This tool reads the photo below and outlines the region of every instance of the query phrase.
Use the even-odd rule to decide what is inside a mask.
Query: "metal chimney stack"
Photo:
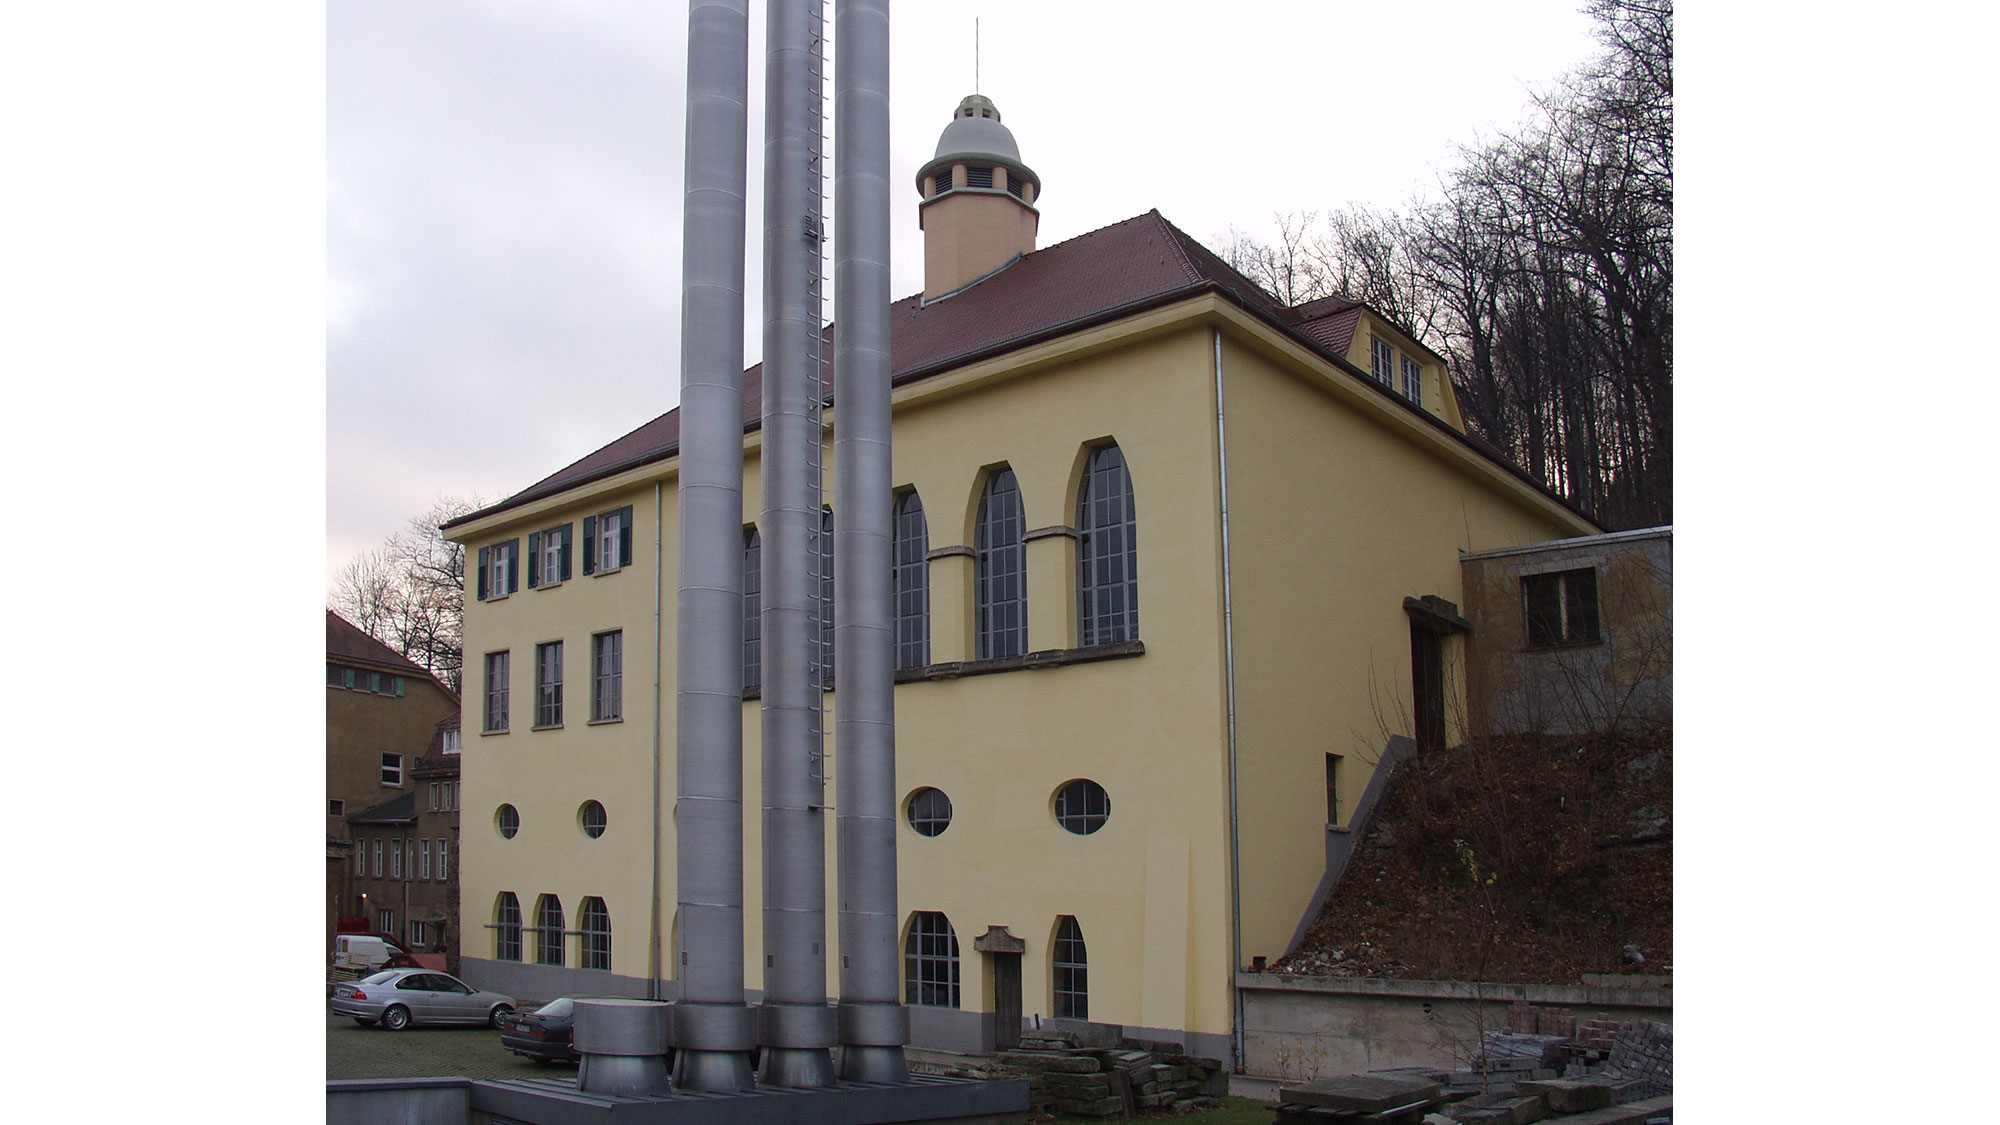
[[[899,1002],[901,974],[898,929],[894,715],[893,516],[890,410],[889,0],[836,0],[836,363],[836,573],[842,576],[835,639],[840,686],[836,724],[840,974],[840,1076],[846,1081],[907,1082],[908,1014]]]
[[[682,321],[681,423],[678,488],[677,773],[676,880],[680,918],[679,997],[674,1010],[674,1040],[680,1045],[674,1083],[687,1090],[721,1091],[751,1089],[752,1015],[745,1003],[744,978],[741,679],[742,599],[741,557],[744,297],[748,20],[745,0],[690,0]]]
[[[767,3],[762,448],[761,572],[764,951],[764,1000],[759,1014],[763,1085],[821,1087],[835,1081],[830,1050],[836,1043],[834,1012],[827,1006],[823,685],[829,656],[821,644],[825,581],[820,560],[831,552],[822,540],[822,309],[824,0],[771,0]]]

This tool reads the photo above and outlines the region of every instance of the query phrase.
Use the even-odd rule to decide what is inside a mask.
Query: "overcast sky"
[[[327,576],[445,494],[502,498],[677,404],[686,5],[646,0],[480,5],[338,0],[327,8]],[[1432,183],[1454,146],[1523,120],[1530,96],[1596,50],[1580,0],[1430,0],[1393,6],[1249,0],[1223,5],[1023,0],[993,6],[903,2],[892,8],[893,295],[922,287],[914,179],[959,100],[975,88],[974,16],[979,17],[978,90],[994,100],[1042,183],[1039,245],[1050,245],[1154,208],[1212,248],[1231,230],[1268,236],[1275,212],[1327,211],[1356,202],[1395,207]],[[752,3],[748,361],[757,360],[763,3]]]

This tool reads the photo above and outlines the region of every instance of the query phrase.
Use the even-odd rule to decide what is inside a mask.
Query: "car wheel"
[[[374,1026],[378,1021],[374,1019],[358,1017],[353,1017],[355,1024],[365,1027]]]
[[[494,1007],[489,1014],[488,1025],[495,1030],[502,1029],[505,1018],[514,1011],[510,1005],[502,1004]]]
[[[411,1021],[409,1012],[405,1007],[399,1005],[388,1008],[384,1013],[381,1020],[383,1028],[392,1031],[401,1031],[408,1027]]]

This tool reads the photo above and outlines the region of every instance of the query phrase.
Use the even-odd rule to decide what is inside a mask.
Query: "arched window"
[[[1132,640],[1138,637],[1135,521],[1132,485],[1121,451],[1114,443],[1093,450],[1079,487],[1077,509],[1078,550],[1079,644],[1086,646]]]
[[[742,578],[744,590],[742,668],[743,689],[745,693],[761,690],[761,545],[757,527],[751,526],[745,529]]]
[[[538,898],[534,928],[536,943],[536,964],[561,967],[564,963],[564,921],[562,907],[556,895],[544,894]]]
[[[521,943],[522,918],[516,895],[511,892],[501,892],[496,903],[494,928],[496,960],[520,962],[522,956]]]
[[[1024,544],[1025,520],[1017,482],[1011,470],[1003,467],[990,474],[980,500],[976,524],[975,548],[976,562],[977,658],[984,659],[1020,655],[1027,652],[1026,583]]]
[[[601,898],[593,896],[585,898],[582,909],[582,968],[587,969],[599,969],[608,971],[611,967],[611,930],[609,914]]]
[[[819,533],[819,633],[821,673],[820,681],[823,686],[832,683],[835,677],[834,655],[835,605],[834,572],[834,518],[830,508],[823,508]]]
[[[915,912],[906,940],[905,972],[906,980],[906,1003],[912,1005],[951,1008],[960,1007],[960,972],[958,944],[952,927],[945,915],[937,912]]]
[[[911,489],[898,495],[894,508],[893,581],[896,639],[896,665],[897,669],[924,668],[930,663],[930,628],[928,576],[928,540],[927,523],[918,493]]]
[[[1058,1018],[1088,1019],[1087,986],[1087,955],[1080,928],[1074,916],[1061,916],[1052,949],[1053,1011]]]

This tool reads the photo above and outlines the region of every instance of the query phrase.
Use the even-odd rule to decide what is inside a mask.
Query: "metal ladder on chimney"
[[[808,366],[813,378],[812,399],[808,412],[812,434],[808,469],[812,483],[812,509],[822,514],[811,523],[808,538],[812,558],[814,622],[810,679],[814,702],[810,710],[811,775],[819,793],[815,808],[828,809],[825,792],[825,692],[833,670],[832,631],[833,598],[831,522],[824,500],[825,435],[822,410],[826,400],[824,342],[825,210],[824,193],[826,134],[824,116],[824,93],[826,54],[825,0],[808,0],[808,18],[810,79],[807,85],[807,208],[802,220],[802,236],[812,244],[814,265],[807,278],[807,306],[811,311],[812,329],[808,346]]]

